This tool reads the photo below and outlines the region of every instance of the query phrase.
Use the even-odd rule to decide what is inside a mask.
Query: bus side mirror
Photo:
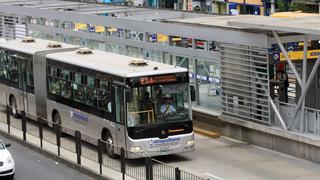
[[[127,102],[131,102],[133,98],[133,94],[132,90],[127,90],[126,93],[126,100]]]
[[[193,85],[190,85],[190,90],[191,100],[192,102],[196,101],[196,97],[195,88]]]

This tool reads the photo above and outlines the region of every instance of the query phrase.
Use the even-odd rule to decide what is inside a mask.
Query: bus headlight
[[[130,151],[134,153],[141,152],[142,152],[142,148],[139,146],[132,146],[134,147],[130,147]]]
[[[193,146],[194,144],[194,140],[189,140],[188,142],[187,140],[186,146]]]

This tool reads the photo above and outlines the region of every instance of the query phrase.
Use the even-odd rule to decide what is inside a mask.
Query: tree
[[[278,9],[277,7],[276,11],[279,12],[288,11],[288,7],[287,6],[284,2],[283,0],[278,0],[276,1]]]
[[[306,4],[305,0],[292,0],[291,4],[289,4],[289,11],[299,11],[299,10],[301,11],[305,11],[306,9],[305,2]]]

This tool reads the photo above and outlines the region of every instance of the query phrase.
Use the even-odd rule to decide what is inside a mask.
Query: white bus
[[[193,151],[194,147],[194,138],[191,111],[191,94],[194,94],[189,85],[189,77],[187,69],[140,59],[108,53],[103,51],[80,49],[74,46],[63,44],[59,47],[49,48],[46,41],[35,38],[34,42],[9,41],[0,45],[1,53],[0,63],[1,101],[18,108],[16,113],[13,109],[12,115],[18,115],[18,111],[24,111],[35,116],[45,118],[53,122],[61,124],[64,133],[72,134],[75,129],[93,138],[83,139],[93,144],[97,144],[96,139],[102,139],[112,145],[106,147],[106,152],[111,157],[119,153],[114,147],[122,147],[132,152],[126,154],[128,158],[138,158],[146,156],[154,156]],[[31,48],[40,46],[45,49]]]

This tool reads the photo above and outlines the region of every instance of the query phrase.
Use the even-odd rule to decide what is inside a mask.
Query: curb
[[[201,128],[195,127],[194,128],[194,132],[198,134],[199,134],[212,138],[218,138],[220,137],[220,133],[206,130]]]

